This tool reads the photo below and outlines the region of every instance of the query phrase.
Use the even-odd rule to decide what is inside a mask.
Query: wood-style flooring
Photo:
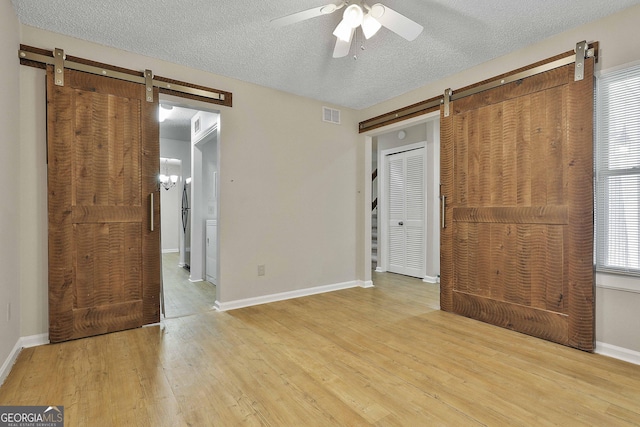
[[[438,286],[391,274],[374,274],[375,288],[356,288],[225,312],[207,311],[196,315],[164,320],[161,325],[23,350],[0,392],[0,405],[64,405],[67,426],[230,426],[238,425],[291,426],[484,426],[518,425],[525,426],[627,426],[640,425],[640,366],[572,349],[438,310]]]
[[[179,266],[179,253],[165,253],[162,257],[163,285],[165,300],[165,314],[167,318],[172,318],[185,316],[209,311],[213,309],[216,297],[216,292],[215,285],[206,281],[194,282],[189,282],[189,271]]]

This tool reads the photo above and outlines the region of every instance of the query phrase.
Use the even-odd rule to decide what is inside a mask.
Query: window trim
[[[601,266],[598,261],[606,256],[597,253],[599,247],[598,240],[602,238],[601,229],[607,229],[609,215],[600,220],[597,213],[602,209],[599,205],[598,200],[599,198],[607,204],[604,209],[608,212],[608,197],[604,197],[600,198],[598,192],[599,188],[598,181],[599,177],[623,176],[638,173],[634,170],[625,169],[617,173],[611,173],[609,169],[602,172],[598,169],[600,153],[599,149],[599,132],[595,128],[594,137],[594,219],[595,223],[594,231],[595,235],[594,256],[594,269],[597,275],[597,287],[621,290],[627,290],[635,292],[640,292],[640,283],[637,279],[640,275],[640,269],[618,268],[607,266]],[[615,72],[619,72],[633,68],[637,68],[638,76],[640,76],[640,60],[596,72],[596,89],[594,92],[594,124],[596,127],[600,124],[598,119],[599,107],[598,101],[599,87],[601,79]],[[606,250],[605,246],[602,249]]]

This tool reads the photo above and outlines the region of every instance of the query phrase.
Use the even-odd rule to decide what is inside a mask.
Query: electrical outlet
[[[264,276],[265,274],[265,265],[258,265],[258,276]]]

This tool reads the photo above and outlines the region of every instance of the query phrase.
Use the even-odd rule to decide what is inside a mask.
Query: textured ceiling
[[[191,141],[191,118],[198,112],[196,110],[174,106],[167,102],[161,102],[161,105],[172,106],[171,110],[167,110],[165,121],[160,122],[160,137],[170,139],[186,141]]]
[[[331,58],[335,41],[332,31],[341,19],[342,11],[280,28],[269,25],[272,19],[329,3],[329,0],[108,0],[12,0],[20,21],[24,24],[122,49],[334,104],[356,109],[365,108],[569,29],[640,3],[640,0],[483,0],[382,0],[383,4],[423,25],[425,29],[416,40],[409,42],[384,27],[360,49],[361,34],[347,57],[337,59]],[[36,46],[51,49],[56,46]]]

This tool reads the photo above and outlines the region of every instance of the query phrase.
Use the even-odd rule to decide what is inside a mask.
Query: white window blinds
[[[597,80],[596,103],[596,266],[598,271],[640,275],[640,116],[640,65],[605,74]]]

